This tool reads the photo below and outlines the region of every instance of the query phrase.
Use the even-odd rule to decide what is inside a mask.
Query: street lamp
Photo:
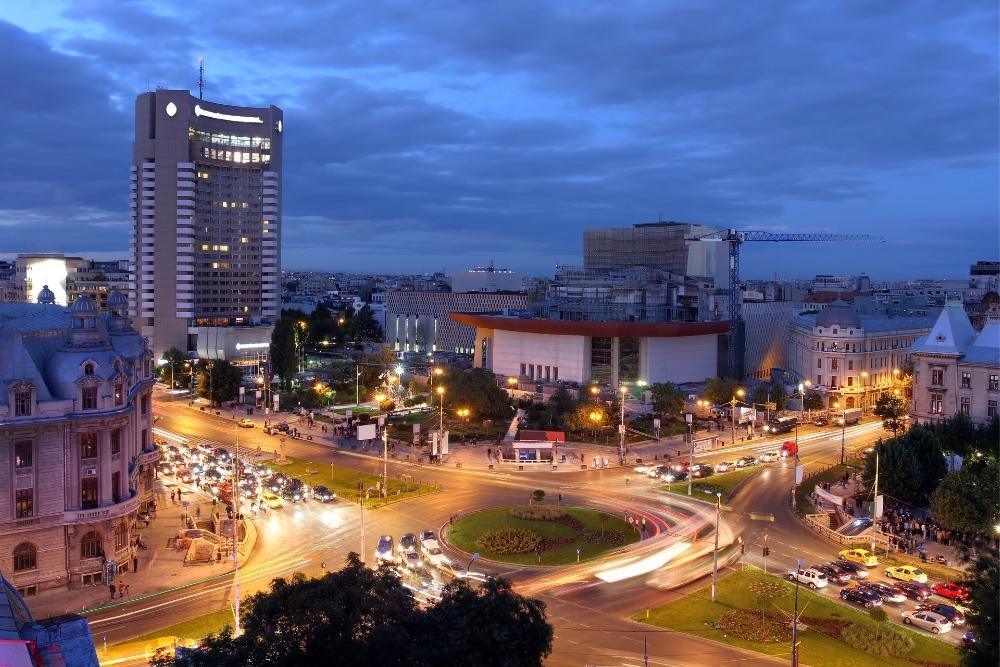
[[[628,392],[628,388],[622,385],[619,390],[621,395],[621,418],[620,429],[619,460],[619,464],[625,466],[625,441],[626,431],[624,419],[625,411],[625,397]]]
[[[689,412],[685,414],[685,419],[687,431],[687,441],[689,448],[688,484],[688,495],[692,496],[693,480],[693,456],[694,450],[692,434],[693,422],[693,414]]]
[[[735,445],[735,409],[736,405],[745,395],[745,391],[741,388],[737,388],[730,402],[731,428],[731,444]]]
[[[597,426],[602,419],[603,415],[598,411],[594,410],[589,413],[589,418],[594,423],[593,437],[596,444],[596,430]]]
[[[868,390],[869,382],[869,375],[868,371],[863,370],[860,375],[862,383],[862,408],[866,410],[869,403],[869,394]]]
[[[716,492],[717,499],[715,537],[713,556],[712,583],[711,588],[711,601],[716,602],[717,586],[717,558],[719,546],[719,536],[721,505],[721,492]]]
[[[841,453],[840,463],[842,466],[845,462],[845,447],[846,425],[846,410],[843,410],[841,416],[842,430]],[[835,409],[840,409],[840,405],[839,401],[835,401],[834,406]]]
[[[470,413],[469,409],[465,408],[461,408],[457,410],[458,416],[467,422],[469,417]]]
[[[440,398],[439,421],[439,431],[443,433],[443,397],[446,389],[442,386],[438,386],[435,390]]]

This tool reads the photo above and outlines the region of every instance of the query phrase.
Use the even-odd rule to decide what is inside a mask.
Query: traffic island
[[[605,512],[585,508],[537,505],[499,507],[471,513],[457,519],[446,529],[445,538],[454,547],[468,554],[479,552],[481,559],[519,565],[563,565],[590,560],[639,540],[640,536],[633,526],[621,518]]]
[[[276,471],[280,471],[289,477],[298,478],[310,487],[321,485],[325,486],[335,493],[338,501],[358,502],[360,484],[361,492],[365,497],[365,508],[369,509],[393,502],[404,500],[436,492],[440,490],[436,485],[427,484],[409,474],[391,475],[387,482],[388,492],[384,498],[380,496],[381,475],[368,473],[327,463],[318,463],[289,457],[288,463],[280,465],[273,461],[270,465]]]
[[[709,585],[661,607],[640,611],[632,616],[636,621],[700,637],[787,660],[790,654],[791,631],[790,626],[794,608],[795,585],[749,567],[730,573],[719,580],[717,601],[712,603]],[[801,587],[798,592],[800,663],[828,667],[912,667],[917,664],[927,667],[942,667],[959,664],[960,654],[957,648],[933,637],[886,622],[878,624],[866,612],[846,606]]]
[[[746,482],[755,475],[763,471],[766,466],[755,466],[740,469],[730,472],[715,474],[705,478],[699,478],[692,481],[692,493],[691,498],[715,504],[717,498],[716,493],[722,493],[722,502],[727,502],[739,489]],[[659,490],[687,497],[688,481],[684,481],[671,483],[655,487]]]

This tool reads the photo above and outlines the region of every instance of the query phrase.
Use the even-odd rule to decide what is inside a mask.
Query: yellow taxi
[[[265,491],[262,495],[262,499],[267,505],[269,509],[278,509],[283,507],[283,501],[281,497],[270,491]]]
[[[914,566],[910,565],[886,567],[884,573],[886,577],[903,581],[912,581],[923,584],[927,582],[928,578],[926,573]]]
[[[846,550],[839,552],[839,557],[847,561],[857,563],[866,567],[871,567],[878,564],[877,558],[866,549],[858,548]]]

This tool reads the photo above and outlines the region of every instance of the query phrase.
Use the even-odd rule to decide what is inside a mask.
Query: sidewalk
[[[208,518],[212,512],[211,497],[204,493],[190,491],[190,485],[182,485],[185,490],[183,497],[189,504],[187,510],[180,503],[171,503],[170,490],[178,488],[175,482],[160,478],[155,487],[157,509],[147,527],[133,529],[133,536],[140,535],[148,549],[137,552],[138,570],[120,575],[115,582],[124,582],[130,589],[123,599],[116,594],[112,600],[107,585],[88,586],[75,589],[60,589],[43,592],[27,600],[33,615],[38,619],[67,613],[75,613],[113,604],[126,604],[138,597],[192,583],[230,571],[232,567],[232,558],[205,564],[184,564],[185,550],[168,546],[183,528],[182,515],[188,511],[193,515],[200,505],[202,518]],[[241,565],[250,554],[248,550],[240,556]],[[255,538],[255,531],[248,527],[248,538]]]

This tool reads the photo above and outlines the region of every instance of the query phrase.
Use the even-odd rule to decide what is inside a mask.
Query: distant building
[[[1000,261],[978,261],[970,267],[970,281],[974,287],[987,291],[1000,291]]]
[[[997,416],[1000,402],[1000,311],[994,310],[980,333],[975,331],[961,303],[957,301],[949,301],[938,317],[929,333],[916,341],[911,348],[911,355],[914,365],[914,380],[911,414],[918,423],[926,423],[949,418],[959,413],[967,414],[974,423],[985,423]]]
[[[56,253],[19,254],[14,261],[13,287],[16,291],[16,298],[7,300],[36,303],[40,292],[47,286],[52,292],[58,305],[71,305],[80,294],[87,294],[93,298],[102,312],[107,312],[107,299],[112,292],[120,292],[127,297],[130,293],[131,276],[128,259],[101,261]]]
[[[144,338],[132,328],[127,315],[128,298],[117,292],[108,299],[110,315],[103,316],[90,296],[80,295],[69,309],[55,304],[52,291],[42,289],[39,304],[0,304],[0,463],[0,572],[27,598],[47,588],[99,585],[110,573],[130,571],[133,554],[133,532],[138,512],[152,496],[153,468],[160,456],[152,438],[152,355]]]
[[[244,350],[266,348],[279,310],[283,115],[279,107],[249,108],[209,102],[192,96],[187,90],[160,89],[137,96],[135,107],[135,129],[131,170],[132,246],[136,283],[131,302],[131,314],[142,335],[149,336],[155,358],[174,347],[195,357],[237,360]]]
[[[446,352],[472,355],[475,336],[475,327],[464,325],[449,318],[448,314],[453,312],[472,313],[500,313],[511,310],[523,310],[528,303],[525,293],[493,292],[458,292],[392,291],[385,295],[385,323],[384,334],[385,342],[398,352]]]
[[[728,288],[728,245],[720,242],[704,242],[687,240],[715,233],[717,228],[694,224],[675,222],[638,223],[631,227],[590,229],[584,231],[584,269],[592,271],[607,271],[641,266],[670,272],[682,276],[704,277],[711,278],[717,288]]]
[[[805,312],[793,316],[790,321],[786,368],[797,378],[810,381],[814,389],[822,395],[828,407],[850,408],[859,407],[870,410],[881,393],[892,388],[896,369],[901,369],[908,360],[911,344],[931,330],[935,318],[925,316],[905,317],[860,314],[845,301],[834,301],[821,311]]]
[[[486,267],[479,267],[462,272],[451,273],[451,291],[456,292],[518,292],[523,291],[523,276],[519,273],[505,269],[497,269],[491,264]]]
[[[787,344],[792,316],[799,310],[793,301],[772,301],[744,302],[743,311],[745,326],[744,375],[749,378],[764,380],[769,380],[776,369],[783,369],[787,367]]]

